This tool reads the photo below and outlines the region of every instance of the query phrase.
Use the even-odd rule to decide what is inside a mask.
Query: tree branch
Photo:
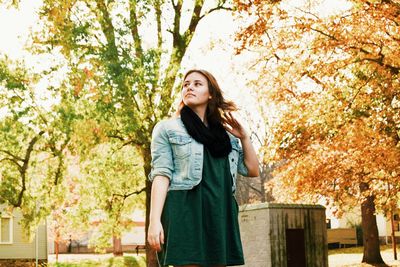
[[[117,139],[121,141],[125,141],[124,142],[126,141],[124,137],[114,134],[115,135],[107,135],[107,137]]]
[[[304,13],[312,16],[318,20],[320,20],[320,18],[315,14],[309,11],[304,10],[298,7],[296,7],[294,8]]]
[[[360,92],[362,88],[366,86],[372,78],[372,76],[369,76],[369,77],[365,83],[358,88],[356,93],[353,97],[351,101],[350,100],[347,106],[349,110],[350,109],[354,101]]]
[[[26,190],[26,174],[29,164],[29,162],[31,155],[34,146],[41,136],[45,133],[44,131],[40,131],[29,143],[23,160],[23,164],[20,169],[21,181],[21,186],[22,186],[21,190],[18,195],[17,202],[13,203],[10,203],[15,207],[20,207],[22,203],[22,201],[23,195]]]
[[[156,91],[159,84],[161,74],[160,74],[162,46],[162,28],[161,19],[162,15],[161,6],[161,1],[163,0],[155,0],[154,5],[155,12],[156,16],[157,32],[157,48],[155,61],[154,66],[154,82],[152,83],[153,87],[153,89],[148,95],[148,102],[152,111],[153,110],[155,109],[154,104],[155,101],[153,100],[155,95],[156,95]]]
[[[139,59],[143,59],[143,51],[139,34],[138,27],[137,8],[136,3],[138,2],[135,0],[130,0],[129,3],[130,26],[132,38],[134,39],[134,43],[136,55]]]
[[[176,4],[172,3],[175,1],[171,1],[173,6],[174,12],[173,31],[172,29],[173,35],[173,47],[177,47],[179,42],[180,32],[180,25],[182,6],[182,0],[178,0]]]
[[[70,138],[68,137],[61,146],[60,149],[57,149],[54,144],[52,147],[52,149],[53,155],[58,158],[58,164],[54,179],[54,186],[58,185],[58,183],[61,177],[62,173],[63,166],[64,164],[64,160],[63,162],[64,157],[62,153],[69,142],[70,140]]]
[[[128,193],[122,194],[113,193],[112,199],[113,198],[116,196],[121,197],[125,199],[132,195],[137,195],[145,191],[146,189],[145,187],[139,190]]]
[[[222,5],[218,5],[217,7],[212,8],[206,12],[204,14],[200,16],[200,20],[204,17],[215,11],[220,10],[233,11],[233,9],[229,7],[223,6],[224,2]]]
[[[10,156],[15,160],[22,161],[24,161],[24,159],[17,156],[6,150],[0,149],[0,152],[2,152]]]
[[[262,195],[263,194],[260,189],[258,189],[253,186],[249,183],[246,184],[250,187],[248,188],[250,188],[256,192],[257,194]]]
[[[383,67],[389,69],[392,74],[396,75],[400,73],[400,67],[393,66],[389,64],[383,62],[383,61],[380,56],[380,58],[364,58],[358,61],[358,62],[363,61],[369,61],[374,62]]]
[[[124,194],[124,198],[127,198],[132,195],[137,195],[143,192],[145,192],[146,188],[145,187],[141,189],[130,193],[126,193]]]
[[[17,166],[20,171],[21,167],[21,166],[15,159],[11,158],[4,158],[0,160],[0,162],[6,161],[10,161],[16,165],[17,165]]]
[[[184,34],[184,38],[183,38],[187,45],[189,43],[194,33],[199,22],[205,14],[202,16],[200,16],[201,12],[204,2],[204,0],[196,0],[195,3],[194,9],[192,15],[189,25],[188,29],[186,30]]]
[[[162,47],[162,35],[161,18],[161,1],[159,0],[155,0],[155,2],[154,6],[156,15],[157,29],[157,46],[160,51]]]
[[[383,62],[384,60],[385,55],[380,51],[379,53],[379,57],[377,58],[364,58],[360,60],[355,61],[357,62],[364,61],[369,61],[374,62],[381,66],[386,68],[389,69],[392,74],[399,74],[400,72],[400,67],[397,67]],[[329,38],[338,42],[340,41],[335,37],[331,35],[320,30],[314,28],[310,28],[310,29],[319,33]],[[347,48],[359,51],[369,55],[371,55],[371,52],[367,51],[365,48],[359,47],[352,45],[354,46],[348,46]]]
[[[105,35],[111,54],[109,55],[112,62],[115,63],[118,59],[118,54],[115,37],[115,31],[109,12],[104,0],[96,0],[97,6],[101,13],[100,17],[96,11],[96,13],[100,24],[104,35]]]
[[[332,35],[329,34],[324,32],[321,30],[311,27],[310,28],[310,29],[321,34],[322,35],[323,35],[333,40],[338,41],[339,41],[337,38]]]

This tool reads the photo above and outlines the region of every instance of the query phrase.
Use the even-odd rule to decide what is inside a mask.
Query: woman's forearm
[[[153,181],[152,185],[151,196],[150,218],[150,222],[155,221],[160,221],[161,215],[166,197],[169,185],[169,178],[168,178],[164,176],[156,176]]]
[[[259,176],[259,163],[257,155],[254,148],[248,135],[247,135],[240,139],[241,141],[244,157],[244,162],[248,170],[248,176],[252,177],[256,177]]]

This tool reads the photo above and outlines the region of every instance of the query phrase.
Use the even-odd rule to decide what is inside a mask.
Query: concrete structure
[[[47,262],[47,228],[45,224],[38,226],[38,234],[30,242],[26,237],[22,228],[19,222],[22,217],[21,213],[17,210],[15,210],[11,213],[7,212],[1,205],[0,208],[0,267],[5,266],[35,266],[36,258],[38,259],[38,263]]]
[[[318,205],[299,205],[267,203],[247,205],[241,206],[239,216],[242,240],[246,266],[251,267],[289,267],[293,266],[300,267],[328,267],[326,222],[325,215],[325,207]]]

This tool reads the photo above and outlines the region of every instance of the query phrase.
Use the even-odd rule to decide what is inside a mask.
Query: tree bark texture
[[[113,236],[113,255],[116,256],[121,256],[123,255],[122,246],[121,237]]]
[[[380,247],[378,231],[375,210],[374,195],[368,195],[361,205],[362,226],[363,232],[363,242],[364,246],[363,257],[362,262],[370,264],[384,264],[383,260],[380,253]],[[368,189],[368,184],[362,183],[360,187],[362,193]]]

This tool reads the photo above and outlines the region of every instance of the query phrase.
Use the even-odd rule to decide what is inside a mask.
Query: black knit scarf
[[[226,131],[223,126],[220,122],[210,120],[208,121],[209,127],[206,127],[198,115],[191,109],[185,105],[182,109],[180,113],[182,121],[184,125],[190,136],[198,142],[202,143],[210,152],[212,156],[217,157],[222,157],[227,156],[231,152],[232,148],[229,137]]]

